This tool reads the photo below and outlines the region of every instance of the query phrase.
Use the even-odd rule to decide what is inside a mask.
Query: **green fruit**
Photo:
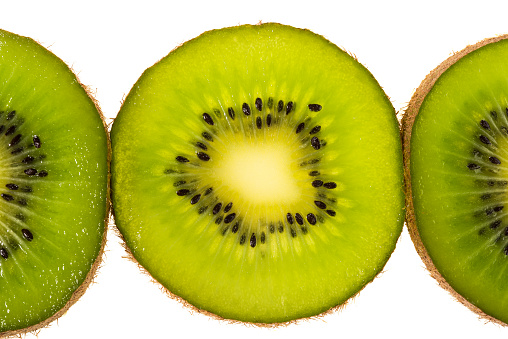
[[[433,275],[441,284],[464,304],[482,316],[497,322],[508,323],[508,289],[505,282],[508,278],[508,223],[505,205],[508,182],[507,172],[508,120],[508,69],[506,61],[508,57],[508,42],[506,36],[483,41],[458,53],[446,61],[429,74],[415,94],[404,117],[403,122],[408,205],[408,226],[417,249]]]
[[[392,105],[372,75],[352,57],[323,38],[309,31],[276,24],[263,24],[210,31],[184,44],[144,72],[127,97],[112,128],[112,189],[116,223],[135,259],[166,289],[200,309],[224,318],[256,323],[284,322],[321,313],[343,303],[360,290],[381,271],[394,248],[403,223],[403,185],[401,148],[398,125]]]
[[[74,75],[62,61],[32,40],[0,30],[0,269],[0,334],[13,335],[38,329],[61,315],[78,299],[90,282],[99,263],[105,239],[105,223],[107,216],[108,162],[108,147],[106,130],[95,105]]]

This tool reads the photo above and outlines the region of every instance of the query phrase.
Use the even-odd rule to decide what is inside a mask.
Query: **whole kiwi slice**
[[[392,105],[372,75],[352,57],[322,37],[309,31],[276,24],[259,24],[214,30],[184,44],[144,72],[127,97],[112,127],[112,194],[116,223],[135,259],[170,292],[201,310],[223,318],[255,323],[278,323],[319,314],[343,303],[370,282],[383,267],[395,247],[403,222],[403,178],[401,146],[397,119]]]
[[[409,230],[417,250],[434,278],[462,303],[485,318],[500,323],[508,323],[508,223],[506,203],[508,184],[508,43],[507,36],[500,36],[468,47],[448,59],[429,74],[414,94],[403,119],[405,172],[407,184],[407,217]]]
[[[58,58],[31,39],[0,30],[0,336],[18,335],[23,332],[36,330],[60,316],[82,295],[92,278],[99,263],[105,239],[105,225],[108,214],[108,145],[106,129],[94,102],[67,66]]]

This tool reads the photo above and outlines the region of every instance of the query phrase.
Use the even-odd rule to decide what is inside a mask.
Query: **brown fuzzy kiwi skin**
[[[110,224],[111,207],[110,190],[110,181],[111,173],[110,169],[111,157],[111,143],[108,131],[108,124],[106,123],[106,119],[95,97],[92,93],[90,87],[84,85],[78,80],[81,86],[86,92],[88,96],[93,102],[101,118],[107,138],[107,166],[108,172],[107,176],[106,209],[104,224],[104,229],[99,252],[91,268],[82,284],[76,289],[67,302],[62,308],[50,317],[37,324],[24,328],[10,331],[0,332],[0,339],[14,337],[20,338],[25,334],[30,333],[37,335],[42,328],[49,327],[52,322],[58,319],[67,312],[70,307],[78,301],[88,288],[94,281],[103,260],[107,239],[108,227]],[[70,70],[75,74],[76,74],[72,69]]]
[[[402,118],[402,136],[405,186],[406,206],[406,222],[409,233],[417,252],[421,258],[430,274],[438,283],[441,287],[451,294],[455,299],[475,313],[482,319],[503,326],[507,326],[507,324],[485,313],[480,309],[454,290],[439,272],[432,261],[420,237],[414,211],[412,190],[411,186],[410,163],[410,145],[412,129],[415,119],[418,114],[420,107],[426,96],[432,88],[437,79],[451,66],[460,59],[469,53],[488,44],[496,42],[501,40],[508,39],[508,35],[502,35],[496,37],[485,39],[473,45],[468,46],[459,52],[455,53],[443,62],[428,74],[414,93]]]

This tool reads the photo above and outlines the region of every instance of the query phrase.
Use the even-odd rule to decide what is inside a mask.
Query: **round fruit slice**
[[[508,322],[508,222],[506,205],[508,184],[508,69],[508,41],[502,36],[469,47],[450,58],[429,74],[413,97],[403,120],[408,204],[408,226],[419,253],[434,277],[449,291],[463,303],[479,314],[497,322]]]
[[[94,103],[68,67],[59,59],[32,40],[0,30],[0,335],[13,335],[40,328],[61,315],[84,292],[97,267],[105,234],[105,221],[107,217],[108,151],[106,130]]]
[[[257,323],[283,322],[318,314],[344,302],[365,286],[382,269],[393,250],[403,223],[403,192],[402,157],[398,126],[393,107],[371,74],[353,58],[323,38],[310,32],[276,24],[263,24],[210,31],[181,46],[144,73],[129,94],[112,128],[113,157],[112,162],[113,200],[117,225],[136,260],[158,281],[170,291],[196,307],[224,318]]]

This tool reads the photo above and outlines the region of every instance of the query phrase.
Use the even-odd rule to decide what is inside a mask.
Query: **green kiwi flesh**
[[[182,45],[144,72],[127,97],[112,127],[112,198],[116,224],[135,259],[170,292],[201,310],[222,318],[254,323],[278,323],[316,315],[342,304],[359,291],[380,272],[394,249],[403,224],[403,190],[402,155],[398,124],[393,107],[375,79],[360,63],[325,39],[309,31],[276,24],[241,26],[211,31]]]
[[[501,323],[508,323],[508,223],[506,203],[508,184],[508,73],[508,40],[503,37],[496,37],[468,47],[447,60],[429,74],[415,94],[403,119],[405,171],[407,180],[408,216],[408,226],[413,240],[420,255],[435,278],[461,302],[485,318]]]
[[[106,130],[95,104],[70,70],[62,61],[31,39],[0,30],[0,336],[18,335],[22,332],[35,330],[61,315],[84,291],[97,267],[104,242],[108,200],[108,142]]]

